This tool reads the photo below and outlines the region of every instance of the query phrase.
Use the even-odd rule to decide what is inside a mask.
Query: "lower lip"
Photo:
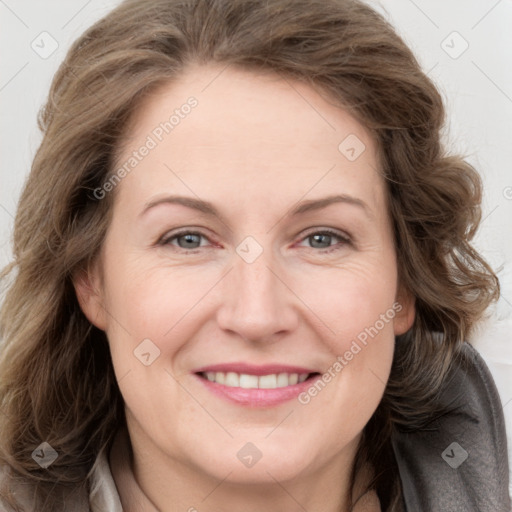
[[[273,389],[263,389],[255,388],[249,389],[238,387],[232,387],[210,381],[196,374],[195,375],[209,391],[216,395],[242,406],[257,407],[269,407],[276,406],[296,398],[303,392],[315,383],[321,376],[316,374],[305,381],[297,384]]]

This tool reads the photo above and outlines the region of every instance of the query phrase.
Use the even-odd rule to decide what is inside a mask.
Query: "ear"
[[[85,316],[93,325],[102,330],[106,330],[106,311],[104,306],[103,287],[98,259],[87,269],[79,269],[73,276],[73,284],[80,307]]]
[[[395,336],[406,333],[413,325],[415,317],[415,297],[407,290],[403,286],[399,286],[394,307],[396,314],[394,320],[394,330]]]

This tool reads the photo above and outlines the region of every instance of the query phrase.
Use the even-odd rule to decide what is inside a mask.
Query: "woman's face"
[[[405,332],[413,322],[413,306],[398,290],[394,241],[375,145],[365,128],[345,111],[330,104],[307,85],[276,77],[214,66],[190,67],[180,80],[162,87],[144,101],[131,123],[115,169],[119,169],[113,218],[99,259],[87,278],[75,281],[83,310],[94,325],[106,331],[121,392],[125,401],[128,426],[136,458],[157,454],[163,463],[235,482],[269,481],[269,474],[279,482],[343,465],[352,459],[362,430],[379,404],[390,372],[395,335]],[[113,192],[102,188],[98,196]]]

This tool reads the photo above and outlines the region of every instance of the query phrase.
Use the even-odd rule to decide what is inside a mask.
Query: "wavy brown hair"
[[[365,428],[353,470],[353,479],[365,460],[375,469],[371,486],[377,491],[383,511],[400,510],[401,488],[390,445],[392,429],[418,429],[438,413],[435,397],[472,325],[499,292],[498,278],[470,244],[480,220],[481,180],[473,168],[460,157],[448,155],[440,140],[445,112],[440,94],[391,25],[370,7],[356,0],[127,0],[98,22],[73,44],[55,76],[38,124],[44,135],[17,208],[13,239],[14,261],[1,272],[5,294],[0,318],[1,351],[0,368],[0,459],[9,470],[0,497],[15,510],[20,510],[7,490],[15,479],[35,485],[40,501],[39,512],[61,510],[59,489],[84,491],[98,453],[111,445],[116,430],[125,422],[122,397],[117,386],[105,333],[91,325],[80,310],[72,279],[94,261],[103,242],[112,215],[113,193],[99,201],[92,192],[106,182],[114,169],[116,151],[123,142],[123,131],[144,95],[180,76],[190,63],[215,63],[251,71],[271,71],[286,79],[303,81],[318,90],[333,104],[348,109],[373,135],[380,151],[380,170],[386,179],[390,213],[393,222],[400,283],[416,299],[416,321],[405,337],[404,349],[396,355],[383,400]],[[30,454],[44,439],[60,454],[50,467],[41,470]],[[437,332],[443,334],[441,344],[434,339]]]

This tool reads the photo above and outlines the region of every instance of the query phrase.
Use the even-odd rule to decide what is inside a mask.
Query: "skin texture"
[[[395,250],[383,179],[379,174],[376,146],[366,129],[345,111],[334,106],[307,85],[276,76],[214,66],[193,65],[175,83],[165,85],[146,98],[131,121],[118,160],[120,166],[172,112],[193,95],[199,102],[115,188],[114,215],[100,256],[88,274],[76,279],[75,286],[83,311],[92,323],[106,332],[120,389],[126,405],[127,425],[134,453],[133,471],[141,488],[160,511],[244,511],[348,510],[348,478],[362,430],[377,407],[388,379],[396,336],[408,330],[414,319],[414,303],[398,288]],[[193,372],[204,365],[243,361],[257,365],[277,363],[307,367],[323,372],[333,365],[363,330],[374,324],[398,300],[402,308],[307,405],[295,399],[270,408],[245,408],[211,394]],[[207,215],[178,204],[160,204],[141,214],[148,202],[173,194],[211,201],[222,217]],[[365,203],[364,207],[345,202],[290,217],[289,213],[298,203],[335,194],[350,195]],[[367,148],[352,162],[337,148],[349,134],[355,134]],[[160,350],[159,357],[146,367],[133,353],[143,339],[150,339]],[[250,441],[263,456],[251,469],[242,464],[236,453]],[[262,253],[250,264],[235,251],[248,235],[258,243],[247,246],[252,255],[260,246]],[[181,227],[204,235],[191,241],[171,237]],[[311,237],[327,228],[337,231],[343,238]],[[373,500],[365,510],[380,510]],[[165,235],[167,245],[157,245]]]

